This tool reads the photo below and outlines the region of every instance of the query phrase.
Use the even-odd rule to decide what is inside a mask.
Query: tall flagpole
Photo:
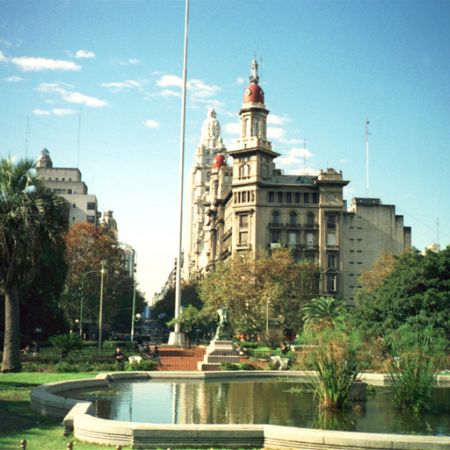
[[[366,118],[365,125],[365,146],[366,166],[366,197],[370,196],[369,195],[369,136],[369,132],[368,128],[369,126],[369,122],[368,118]]]
[[[189,0],[186,0],[185,7],[185,21],[184,44],[183,73],[182,96],[181,121],[180,146],[180,158],[179,189],[179,228],[178,255],[176,267],[175,305],[175,319],[179,318],[181,307],[181,279],[182,253],[182,241],[183,219],[183,196],[184,174],[184,156],[185,134],[186,97],[187,75],[187,62],[188,38]],[[180,330],[180,325],[177,323],[169,338],[169,344],[174,345],[184,345],[185,341],[185,336]]]

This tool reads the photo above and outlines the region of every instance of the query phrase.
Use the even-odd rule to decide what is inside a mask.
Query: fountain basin
[[[151,372],[99,374],[95,379],[53,383],[34,388],[32,395],[32,407],[43,413],[62,417],[66,413],[64,423],[67,430],[73,429],[76,438],[83,441],[113,445],[126,445],[135,448],[179,447],[200,448],[218,447],[223,448],[297,448],[320,449],[356,447],[362,449],[415,449],[419,450],[436,449],[450,449],[450,436],[426,436],[335,431],[262,424],[228,425],[203,424],[199,425],[178,425],[142,423],[102,419],[92,416],[93,407],[91,402],[78,402],[64,394],[75,389],[97,389],[108,386],[111,380],[176,379],[180,380],[245,379],[274,377],[280,378],[280,371],[232,371],[228,372]],[[368,374],[363,376],[364,380],[374,384],[384,385],[389,377],[382,374]],[[292,372],[282,372],[283,378],[290,377],[306,380],[311,376],[311,372]],[[450,385],[450,377],[441,376],[437,382],[441,385]]]

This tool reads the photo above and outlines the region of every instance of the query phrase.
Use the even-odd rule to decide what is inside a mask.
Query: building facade
[[[269,113],[265,104],[264,93],[259,84],[258,65],[254,60],[251,67],[250,82],[244,93],[243,102],[240,112],[240,136],[233,148],[226,150],[218,136],[214,136],[221,146],[207,153],[208,159],[202,153],[206,147],[197,147],[193,176],[192,198],[191,241],[189,257],[189,278],[195,278],[213,269],[217,262],[242,252],[270,251],[277,248],[290,248],[296,258],[317,260],[320,270],[320,291],[324,294],[345,298],[350,303],[353,299],[353,291],[358,282],[357,278],[361,272],[368,269],[382,252],[401,253],[411,246],[411,229],[403,226],[403,217],[395,215],[395,207],[381,204],[379,199],[354,199],[348,212],[342,191],[349,182],[343,178],[342,172],[329,168],[316,175],[285,175],[275,166],[275,160],[278,156],[267,137],[267,117]],[[197,169],[197,161],[202,161],[202,167]],[[232,165],[228,164],[227,157],[231,157]],[[199,171],[207,175],[200,178]],[[212,164],[207,168],[212,156]]]
[[[48,150],[44,148],[36,162],[36,170],[37,176],[41,178],[49,189],[56,194],[64,198],[67,204],[67,215],[69,227],[79,222],[88,222],[96,224],[100,216],[98,209],[98,204],[96,196],[88,193],[88,187],[82,180],[82,176],[79,168],[58,168],[54,167]]]

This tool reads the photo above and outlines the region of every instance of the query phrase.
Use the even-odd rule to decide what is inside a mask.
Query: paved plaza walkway
[[[160,346],[159,350],[161,365],[157,370],[176,371],[190,371],[197,370],[197,362],[202,361],[206,350],[204,347],[194,347],[191,349],[166,346]]]

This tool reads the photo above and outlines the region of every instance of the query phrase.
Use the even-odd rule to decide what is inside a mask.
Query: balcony
[[[269,222],[269,225],[268,223],[269,228],[281,229],[284,228],[284,224],[283,223],[275,222]]]
[[[339,251],[339,245],[333,244],[334,245],[330,244],[326,244],[326,251],[330,251],[334,252],[335,251]]]
[[[306,230],[317,230],[319,228],[319,224],[317,223],[309,223],[304,224],[305,231]]]
[[[314,251],[318,251],[318,245],[308,244],[306,244],[304,248],[305,251],[308,252]]]

